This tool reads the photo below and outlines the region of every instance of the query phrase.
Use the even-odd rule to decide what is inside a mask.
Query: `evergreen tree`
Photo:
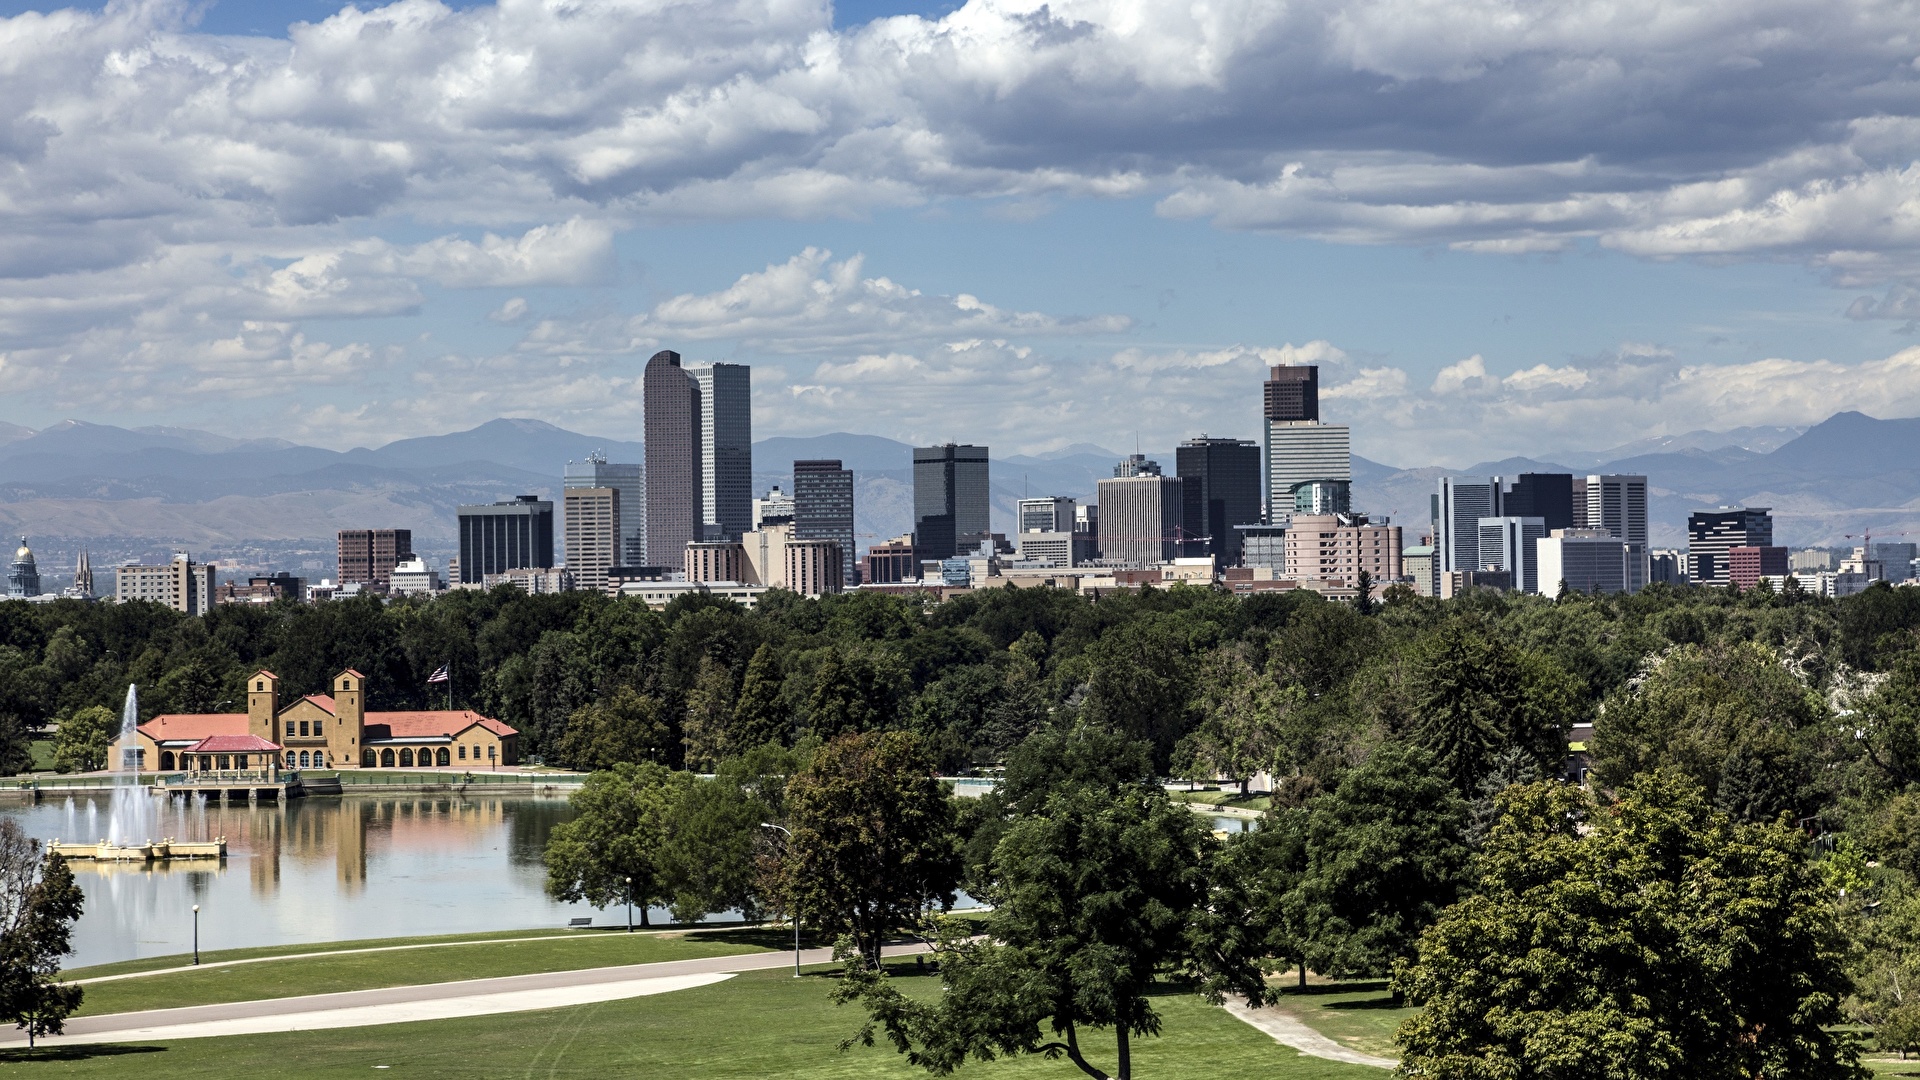
[[[782,678],[776,652],[771,644],[763,643],[755,651],[747,667],[733,713],[734,728],[733,741],[742,751],[771,742],[789,744],[793,741],[792,719],[782,696]]]
[[[702,656],[698,678],[687,696],[687,713],[682,729],[686,768],[700,772],[712,772],[720,761],[744,749],[735,745],[734,695],[731,675],[728,669],[709,656]]]

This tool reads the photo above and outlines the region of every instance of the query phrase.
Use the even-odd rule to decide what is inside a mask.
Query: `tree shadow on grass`
[[[1331,1011],[1369,1010],[1393,1010],[1407,1008],[1406,1002],[1394,1000],[1390,995],[1364,1000],[1326,1003],[1323,1007]]]
[[[0,1064],[38,1062],[81,1061],[95,1058],[166,1052],[168,1047],[106,1044],[73,1044],[49,1046],[0,1050]]]
[[[1314,996],[1338,994],[1383,993],[1389,992],[1389,983],[1385,980],[1369,980],[1311,984],[1305,987],[1290,985],[1276,988],[1284,996]],[[1333,1003],[1326,1007],[1334,1008],[1351,1007],[1347,1004]],[[1367,1003],[1353,1003],[1363,1006]]]

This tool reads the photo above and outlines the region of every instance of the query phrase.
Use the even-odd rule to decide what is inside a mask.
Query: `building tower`
[[[460,583],[483,584],[487,575],[520,569],[548,569],[554,567],[553,520],[553,503],[531,495],[523,495],[514,499],[491,504],[463,505],[458,507]]]
[[[608,581],[608,568],[618,564],[622,538],[621,491],[614,487],[569,487],[564,490],[564,505],[566,565],[578,588],[589,591],[604,592]]]
[[[1527,473],[1516,477],[1503,496],[1503,511],[1506,516],[1541,518],[1547,531],[1576,527],[1574,500],[1574,477],[1569,474],[1549,474]],[[1581,488],[1582,511],[1578,519],[1584,521],[1584,482]]]
[[[991,533],[990,520],[988,447],[950,443],[914,449],[914,543],[925,560],[953,558],[959,550],[972,550]]]
[[[1235,526],[1260,523],[1261,483],[1260,448],[1251,441],[1203,436],[1183,442],[1176,450],[1176,472],[1183,481],[1183,532],[1187,540],[1185,554],[1192,556],[1212,555],[1219,566],[1236,565],[1240,558],[1241,534]]]
[[[664,349],[649,359],[643,375],[645,452],[647,556],[650,564],[669,567],[683,566],[685,544],[695,539],[701,514],[701,475],[698,386],[682,367],[680,354]]]
[[[737,539],[752,527],[751,390],[749,365],[715,363],[687,370],[696,387],[698,465],[700,480],[698,539]]]
[[[614,565],[631,566],[647,566],[645,514],[645,470],[642,464],[609,463],[602,452],[596,451],[582,461],[568,461],[563,472],[563,490],[575,488],[614,488],[620,492],[620,538],[614,554]],[[570,566],[573,552],[569,545],[565,554]]]
[[[1151,471],[1135,470],[1130,475],[1097,481],[1100,526],[1099,543],[1100,558],[1142,566],[1152,566],[1179,556],[1178,540],[1185,510],[1182,478],[1163,476],[1156,465]]]
[[[7,595],[11,598],[23,598],[39,596],[41,591],[35,558],[27,543],[26,537],[22,536],[11,567],[8,580]]]
[[[840,579],[843,584],[856,583],[854,525],[854,473],[842,467],[841,460],[796,460],[793,464],[794,537],[798,540],[830,540],[838,542],[842,565]]]
[[[1267,475],[1266,500],[1269,517],[1275,523],[1282,523],[1291,512],[1294,490],[1299,484],[1326,480],[1350,485],[1352,479],[1349,429],[1344,425],[1323,425],[1319,418],[1317,365],[1280,365],[1272,367],[1264,388],[1265,454]]]
[[[95,584],[88,551],[84,546],[79,554],[73,583],[68,592],[70,596],[82,599],[92,599],[95,595]]]
[[[1773,529],[1769,507],[1742,508],[1723,507],[1717,510],[1693,512],[1688,518],[1688,577],[1694,584],[1724,587],[1729,584],[1730,550],[1739,547],[1767,548],[1773,544]]]
[[[1644,549],[1648,541],[1648,494],[1647,477],[1643,475],[1589,475],[1586,479],[1586,527],[1604,529],[1630,545],[1638,544]]]
[[[389,587],[391,574],[396,565],[413,557],[410,529],[348,529],[337,531],[337,561],[338,579],[341,584],[361,583],[383,592]]]

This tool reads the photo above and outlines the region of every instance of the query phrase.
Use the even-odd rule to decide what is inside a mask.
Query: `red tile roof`
[[[311,701],[326,711],[331,714],[336,712],[336,705],[335,700],[332,696],[323,694],[311,694],[303,696],[303,700]]]
[[[366,677],[356,670],[349,668],[342,672],[343,675],[351,675],[357,678],[363,679]]]
[[[365,718],[366,728],[384,727],[388,732],[384,735],[377,735],[369,729],[368,738],[414,738],[456,735],[474,726],[479,726],[499,736],[505,737],[518,734],[517,730],[495,719],[467,710],[450,711],[386,712],[368,713]]]
[[[198,741],[214,735],[247,735],[249,717],[245,714],[162,714],[139,726],[140,731],[156,741]]]
[[[265,669],[260,669],[255,675],[263,675],[277,680],[278,677],[272,671]]]
[[[186,748],[184,752],[201,753],[244,753],[277,752],[283,749],[278,745],[250,734],[243,735],[211,735]]]

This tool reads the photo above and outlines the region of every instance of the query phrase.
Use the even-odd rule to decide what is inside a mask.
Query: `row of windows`
[[[287,738],[304,737],[319,737],[325,734],[323,721],[302,721],[296,722],[288,719],[285,723],[285,734]]]

